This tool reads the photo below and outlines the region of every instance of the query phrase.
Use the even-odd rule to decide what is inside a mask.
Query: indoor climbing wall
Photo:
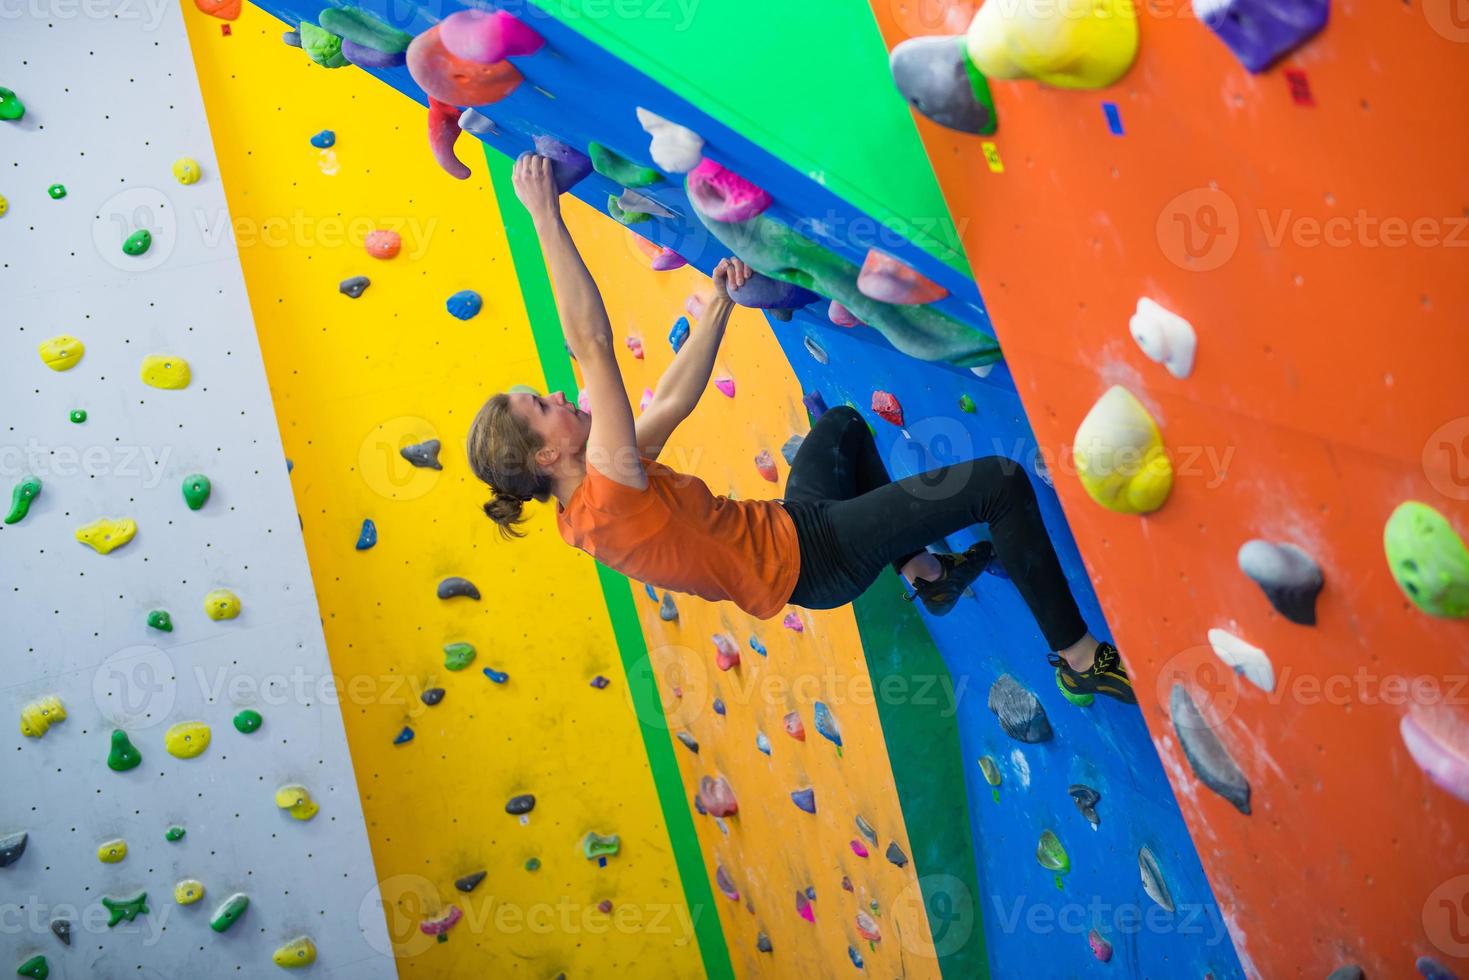
[[[664,820],[602,592],[590,562],[564,546],[549,523],[537,524],[527,540],[505,543],[480,508],[488,492],[467,470],[463,446],[469,422],[485,397],[517,383],[546,386],[508,238],[525,212],[502,213],[480,155],[475,179],[458,184],[440,172],[422,146],[422,113],[410,102],[354,72],[326,73],[280,41],[281,22],[248,6],[225,36],[218,20],[187,10],[195,59],[215,137],[287,454],[331,654],[337,670],[374,678],[377,685],[342,705],[393,949],[402,977],[591,976],[632,971],[677,978],[721,974],[722,938],[685,811],[686,848]],[[394,230],[402,240],[397,256],[381,260],[368,250],[368,234]],[[440,597],[441,584],[454,576],[471,582],[479,596]],[[611,853],[586,854],[588,835],[617,840]],[[678,864],[682,846],[700,877],[690,885]]]
[[[943,8],[872,4],[890,46],[915,36],[947,36],[923,56],[912,46],[894,60],[950,67],[908,78],[922,111],[968,132],[917,120],[953,214],[967,217],[965,248],[1178,797],[1244,965],[1251,976],[1447,976],[1469,970],[1463,922],[1469,852],[1469,723],[1463,699],[1469,584],[1466,415],[1459,369],[1466,359],[1464,132],[1453,105],[1423,95],[1463,84],[1465,27],[1450,3],[1414,0],[1398,5],[1331,4],[1304,4],[1274,23],[1276,4],[1141,5],[1137,19],[1072,17],[1075,33],[1020,8],[953,3]],[[974,73],[988,72],[997,129],[986,136],[975,93]],[[1041,36],[1056,37],[1057,64],[1026,60],[1025,46]]]
[[[355,783],[299,530],[220,179],[178,8],[48,18],[35,11],[8,16],[0,62],[0,140],[5,160],[0,215],[6,432],[0,442],[0,467],[14,496],[0,533],[4,572],[6,763],[0,814],[1,971],[34,978],[265,976],[296,966],[321,977],[386,978],[394,975]]]

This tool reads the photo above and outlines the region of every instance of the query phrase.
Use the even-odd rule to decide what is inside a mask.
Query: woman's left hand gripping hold
[[[714,281],[716,296],[727,300],[731,299],[729,291],[743,286],[755,273],[745,262],[737,257],[728,257],[720,261],[714,269],[712,277]]]

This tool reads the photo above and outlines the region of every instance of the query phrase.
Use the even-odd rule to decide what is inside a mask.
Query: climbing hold
[[[74,409],[69,414],[69,419],[72,423],[77,424],[85,423],[89,414],[84,409]]]
[[[302,968],[314,964],[317,958],[317,951],[314,941],[308,936],[300,936],[278,947],[272,954],[272,961],[278,966],[288,969]]]
[[[28,840],[28,833],[21,831],[5,835],[0,837],[0,867],[7,867],[15,863],[25,851]]]
[[[505,806],[505,811],[512,815],[522,815],[527,814],[535,808],[535,797],[531,794],[522,794],[511,797]]]
[[[766,647],[764,645],[755,634],[751,634],[749,641],[750,648],[763,657],[768,655]]]
[[[472,290],[462,290],[450,296],[446,302],[446,308],[450,314],[460,320],[470,320],[481,311],[483,304],[480,294]]]
[[[233,724],[237,731],[243,734],[251,734],[260,729],[263,720],[261,715],[253,709],[243,709],[233,717]]]
[[[51,921],[50,928],[53,933],[62,944],[69,947],[71,945],[72,931],[72,925],[69,920],[62,918],[58,918]]]
[[[610,680],[604,676],[599,674],[593,677],[589,683],[592,688],[600,690],[604,689],[610,684]]]
[[[463,893],[470,893],[480,884],[487,875],[487,871],[482,869],[467,875],[456,879],[454,883],[457,890]]]
[[[716,650],[716,665],[720,671],[727,671],[740,663],[740,653],[738,643],[727,634],[722,633],[713,635],[713,640]]]
[[[836,325],[849,328],[862,325],[860,320],[839,302],[832,300],[828,307],[828,318]]]
[[[997,126],[996,114],[988,86],[983,77],[969,62],[963,37],[949,36],[912,37],[895,46],[890,56],[890,69],[897,88],[915,111],[938,124],[957,131],[978,135],[994,134]]]
[[[409,726],[404,726],[398,734],[393,738],[393,745],[400,745],[405,744],[413,740],[415,736],[414,730]]]
[[[756,744],[757,750],[770,757],[772,748],[768,736],[762,731],[757,731],[756,736]]]
[[[652,402],[654,397],[654,393],[652,388],[645,388],[639,403],[639,412],[644,412]]]
[[[481,597],[480,592],[474,584],[468,580],[457,576],[451,576],[442,580],[437,587],[437,597],[445,600],[456,597],[465,597],[478,601]]]
[[[628,215],[641,214],[654,217],[669,218],[677,217],[676,213],[662,204],[654,198],[631,189],[624,189],[617,199],[617,204],[620,210]]]
[[[237,20],[242,8],[242,0],[194,0],[196,9],[208,15],[227,21]],[[231,32],[229,23],[221,25],[223,35],[229,36]]]
[[[1112,945],[1094,929],[1088,932],[1088,944],[1095,958],[1101,962],[1110,962],[1113,952]]]
[[[891,842],[888,847],[885,853],[885,857],[893,864],[901,868],[907,864],[909,859],[905,853],[896,842]]]
[[[2,195],[0,195],[0,217],[3,217],[8,211],[8,200]]]
[[[1100,801],[1100,794],[1093,788],[1083,784],[1073,784],[1069,787],[1068,792],[1082,816],[1094,827],[1099,827],[1100,818],[1095,809],[1096,804]]]
[[[1399,724],[1400,735],[1413,760],[1436,785],[1465,803],[1469,803],[1469,738],[1464,737],[1462,724],[1452,715],[1445,713],[1434,713],[1424,710],[1403,716]]]
[[[1273,691],[1275,684],[1274,670],[1268,655],[1262,650],[1221,629],[1211,629],[1206,633],[1209,643],[1215,654],[1236,673],[1264,691]]]
[[[819,734],[826,738],[840,748],[842,743],[839,727],[829,708],[824,702],[816,701],[814,705],[814,725]]]
[[[594,141],[588,144],[588,153],[593,169],[600,174],[625,188],[634,188],[648,186],[662,180],[661,175],[654,169],[637,164],[602,144]]]
[[[55,200],[61,200],[67,196],[67,190],[64,185],[58,183],[50,185],[47,189],[48,196]]]
[[[993,787],[997,787],[1001,784],[1002,776],[995,759],[988,754],[979,759],[979,764],[985,781]]]
[[[1164,308],[1148,297],[1138,299],[1136,310],[1129,322],[1129,330],[1136,343],[1150,360],[1163,365],[1176,378],[1187,378],[1192,370],[1197,341],[1194,329],[1188,321]]]
[[[1073,456],[1079,478],[1088,495],[1099,504],[1118,513],[1141,514],[1152,512],[1162,506],[1172,488],[1173,470],[1156,423],[1143,405],[1124,387],[1115,384],[1093,405],[1074,435]]]
[[[855,817],[855,824],[861,835],[874,846],[877,844],[877,835],[875,830],[860,814]]]
[[[650,260],[652,271],[670,271],[687,265],[687,260],[674,250],[657,244],[639,236],[634,236],[637,246]]]
[[[140,371],[140,376],[143,383],[156,388],[167,390],[179,390],[187,387],[191,379],[190,365],[182,358],[166,355],[147,355],[143,360]]]
[[[1419,956],[1415,962],[1415,967],[1425,980],[1458,980],[1458,975],[1430,956]]]
[[[767,450],[762,450],[754,459],[755,465],[762,478],[771,483],[777,483],[779,478],[777,466],[771,453]]]
[[[445,656],[444,665],[447,670],[454,671],[460,671],[472,663],[476,656],[475,648],[471,644],[464,642],[453,642],[445,645],[443,649]]]
[[[773,947],[771,941],[766,933],[762,931],[758,933],[756,946],[757,950],[763,953],[768,953],[772,951]]]
[[[652,138],[650,144],[650,156],[659,167],[670,173],[686,173],[697,166],[702,158],[704,140],[692,130],[674,123],[642,107],[637,107],[636,114],[640,125]]]
[[[772,310],[790,310],[802,308],[820,299],[818,294],[801,286],[755,273],[742,285],[728,290],[730,297],[736,304],[750,308]]]
[[[400,455],[411,464],[416,467],[441,470],[442,466],[438,459],[441,444],[439,439],[431,439],[423,442],[405,447],[400,450]]]
[[[790,612],[783,618],[782,625],[786,628],[798,633],[804,633],[804,624],[799,615],[794,612]]]
[[[123,920],[134,921],[139,914],[147,914],[149,910],[146,904],[146,891],[140,891],[130,898],[116,899],[104,896],[101,900],[102,905],[109,911],[108,927],[111,928]]]
[[[302,48],[314,62],[325,68],[333,69],[345,66],[349,63],[342,53],[342,38],[314,24],[303,21],[298,28]]]
[[[1169,705],[1171,720],[1184,753],[1195,773],[1204,784],[1230,802],[1243,814],[1250,815],[1250,785],[1209,723],[1203,717],[1183,683],[1175,683],[1171,691]]]
[[[890,393],[882,391],[875,391],[872,396],[871,403],[872,411],[887,421],[901,428],[905,424],[902,408],[895,396]]]
[[[134,769],[141,761],[141,754],[130,741],[126,733],[121,730],[113,730],[110,741],[110,749],[107,761],[108,767],[114,771],[120,772]]]
[[[115,864],[120,862],[127,856],[128,850],[125,840],[119,838],[103,842],[98,848],[96,853],[99,861],[103,863]]]
[[[485,667],[482,671],[486,677],[496,684],[504,684],[508,682],[509,676],[507,672],[500,671],[490,667]]]
[[[1159,864],[1148,846],[1144,845],[1138,852],[1138,861],[1142,884],[1147,895],[1161,907],[1171,913],[1175,911],[1175,905]]]
[[[0,86],[0,120],[9,121],[17,121],[24,117],[25,110],[24,103],[13,90]]]
[[[436,687],[426,689],[420,694],[420,698],[423,703],[428,706],[436,706],[442,701],[445,695],[445,689]]]
[[[169,842],[177,842],[183,839],[186,834],[185,828],[178,825],[173,825],[168,828],[165,833],[165,839]]]
[[[814,796],[814,789],[808,788],[791,792],[790,796],[794,804],[800,809],[805,812],[813,814],[817,811]]]
[[[377,530],[374,522],[369,518],[364,518],[355,546],[358,551],[371,549],[377,542]]]
[[[869,855],[869,851],[858,839],[851,839],[849,843],[850,848],[856,856],[866,859]]]
[[[614,834],[605,836],[589,831],[582,840],[581,849],[583,856],[588,859],[596,859],[613,856],[619,853],[620,847],[620,835]]]
[[[1203,0],[1195,9],[1196,14],[1227,46],[1244,67],[1252,73],[1259,73],[1290,51],[1304,43],[1324,27],[1328,18],[1329,0]]]
[[[1009,737],[1026,743],[1039,743],[1051,739],[1053,734],[1045,710],[1035,695],[1023,686],[1012,676],[1007,673],[1002,675],[993,683],[988,696],[988,707],[997,717],[1001,727]]]
[[[91,547],[100,554],[107,554],[131,541],[137,532],[136,522],[128,518],[116,519],[100,518],[77,529],[74,534],[76,540]]]
[[[697,800],[711,816],[722,818],[737,814],[739,807],[733,789],[723,776],[716,778],[707,775],[701,778],[697,795]]]
[[[334,146],[336,139],[336,135],[333,130],[325,129],[310,137],[309,141],[312,146],[321,149],[326,149]]]
[[[460,115],[457,123],[460,130],[478,136],[497,134],[498,130],[492,119],[472,108],[466,108]]]
[[[678,619],[679,614],[672,595],[670,592],[665,592],[661,601],[659,611],[660,619],[664,621],[674,621]]]
[[[1036,851],[1036,859],[1041,866],[1056,873],[1059,881],[1059,876],[1069,873],[1070,867],[1069,857],[1060,841],[1053,831],[1048,829],[1043,831],[1039,839]]]
[[[28,959],[17,968],[17,974],[24,977],[32,978],[32,980],[48,980],[50,973],[48,961],[44,955],[37,954]]]
[[[198,879],[186,879],[178,881],[174,888],[174,896],[177,905],[188,905],[196,903],[204,897],[205,889],[204,885]]]
[[[299,30],[289,30],[282,33],[282,42],[288,46],[297,47],[301,47],[301,40]]]
[[[793,465],[796,456],[800,448],[804,441],[804,436],[798,434],[794,434],[781,446],[781,455],[786,461],[788,465]]]
[[[798,913],[806,921],[814,923],[814,908],[806,893],[801,891],[797,891],[796,896],[796,905]]]
[[[44,365],[55,371],[63,371],[71,369],[80,361],[85,351],[85,346],[81,341],[68,335],[61,335],[42,342],[37,348]]]
[[[281,787],[276,791],[274,799],[277,807],[285,811],[294,819],[302,821],[309,820],[318,813],[319,807],[304,786],[297,784],[289,784]]]
[[[11,508],[4,520],[5,524],[16,524],[27,516],[31,503],[40,493],[42,489],[42,481],[34,475],[23,476],[13,489]]]
[[[208,477],[198,473],[185,476],[182,485],[182,493],[188,507],[192,510],[198,511],[209,498],[212,488],[212,484]]]
[[[1316,625],[1315,602],[1325,582],[1320,568],[1310,555],[1293,544],[1253,539],[1242,546],[1238,553],[1238,563],[1241,570],[1261,587],[1273,607],[1290,621],[1303,625]]]
[[[201,167],[193,158],[183,157],[175,161],[172,166],[172,173],[179,184],[186,185],[191,185],[198,182],[201,177]]]
[[[715,713],[720,716],[724,716],[727,714],[725,704],[721,698],[717,697],[713,699],[712,706]]]
[[[972,397],[967,394],[961,394],[959,401],[960,410],[973,415],[978,409]]]
[[[628,349],[636,359],[644,359],[645,353],[643,349],[641,339],[630,335],[625,339],[625,343]]]
[[[690,335],[690,324],[688,319],[680,316],[669,331],[668,340],[675,354],[679,351]]]
[[[231,895],[217,907],[210,920],[210,928],[217,933],[224,933],[239,920],[249,905],[249,900],[245,893],[236,893]]]
[[[716,221],[734,223],[750,220],[768,209],[773,202],[771,195],[743,177],[713,161],[706,158],[688,173],[686,188],[691,200],[699,211]]]
[[[1394,510],[1384,527],[1384,543],[1387,560],[1394,579],[1405,594],[1424,612],[1440,617],[1459,618],[1469,616],[1469,553],[1458,533],[1441,513],[1429,505],[1416,501],[1405,501]]]
[[[342,280],[339,284],[339,292],[353,299],[359,299],[371,282],[368,277],[359,275]]]
[[[863,939],[869,942],[877,942],[881,940],[881,933],[879,925],[874,918],[865,912],[859,910],[855,916],[857,932]]]
[[[440,40],[446,50],[456,58],[482,65],[492,64],[514,56],[527,56],[537,53],[544,45],[544,40],[539,33],[511,14],[503,10],[490,12],[472,9],[454,12],[440,23]]]
[[[539,135],[534,138],[535,152],[551,161],[553,177],[560,193],[564,193],[593,171],[593,160],[580,150],[548,135]]]
[[[467,179],[471,174],[470,168],[457,158],[454,147],[462,131],[459,122],[461,113],[457,106],[439,100],[429,95],[428,100],[427,131],[428,139],[432,154],[441,168],[452,177],[461,180]]]
[[[803,395],[802,402],[808,413],[813,424],[818,419],[829,410],[824,398],[818,390]]]
[[[402,246],[401,236],[395,231],[384,229],[377,229],[370,232],[365,236],[364,245],[366,252],[372,257],[383,260],[390,260],[398,255]]]
[[[784,718],[784,727],[788,735],[799,741],[805,741],[805,732],[803,723],[798,711],[791,711]]]
[[[28,703],[22,707],[20,714],[20,731],[25,737],[39,738],[45,735],[51,726],[66,719],[67,715],[63,704],[56,695],[46,695]]]
[[[456,905],[449,905],[443,912],[436,916],[422,921],[419,925],[420,931],[425,934],[439,937],[439,941],[445,941],[448,931],[462,919],[462,911]]]
[[[205,595],[204,600],[204,608],[207,616],[214,621],[232,620],[239,616],[241,609],[240,599],[232,591],[225,589],[215,589]]]
[[[1056,88],[1101,89],[1124,76],[1136,56],[1138,37],[1136,7],[1128,0],[1063,0],[1058,4],[1041,7],[1015,7],[993,0],[980,7],[966,34],[966,52],[975,69],[987,79],[1033,79]]]
[[[802,340],[808,353],[821,364],[827,364],[829,360],[828,356],[825,350],[810,337],[807,337]],[[808,395],[803,398],[803,402],[807,404],[808,410],[811,406],[807,399],[812,396]],[[825,410],[823,402],[823,411]]]
[[[740,897],[739,893],[722,865],[716,865],[716,874],[715,879],[716,885],[723,895],[733,901],[738,901]]]
[[[197,721],[176,723],[165,732],[165,747],[169,754],[181,759],[195,758],[207,749],[211,740],[211,730],[207,724]]]
[[[609,215],[622,224],[629,226],[650,220],[651,215],[641,211],[630,211],[623,208],[620,200],[617,196],[609,195],[607,202],[607,211]]]
[[[864,295],[879,302],[908,305],[919,305],[935,302],[947,296],[948,290],[929,279],[905,263],[875,248],[868,251],[857,279],[857,288]]]
[[[371,13],[356,7],[327,7],[321,11],[318,20],[322,28],[358,45],[381,53],[398,54],[405,52],[412,40],[411,35],[386,25]]]
[[[699,743],[689,732],[681,731],[676,734],[678,741],[696,755],[700,749]]]

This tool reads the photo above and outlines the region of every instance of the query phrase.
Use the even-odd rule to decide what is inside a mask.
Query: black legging
[[[1046,532],[1033,488],[1021,464],[995,455],[941,467],[893,483],[862,416],[849,406],[837,406],[820,416],[797,452],[787,480],[784,503],[797,528],[802,568],[790,604],[813,609],[829,609],[848,603],[865,591],[889,562],[897,571],[930,544],[971,525],[988,522],[997,558],[1029,606],[1053,650],[1065,650],[1088,632]]]

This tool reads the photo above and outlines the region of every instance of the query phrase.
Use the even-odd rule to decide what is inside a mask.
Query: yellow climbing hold
[[[972,64],[988,79],[1033,79],[1055,87],[1074,89],[1100,89],[1112,84],[1125,74],[1136,57],[1139,38],[1134,0],[1061,0],[1044,4],[1017,4],[996,0],[987,0],[971,21],[964,44]]]
[[[129,518],[116,519],[101,518],[77,529],[75,533],[76,540],[88,545],[101,554],[107,554],[131,541],[136,533],[137,527],[135,522]]]
[[[8,211],[8,200],[2,195],[0,195],[0,217],[3,217]]]
[[[174,895],[177,904],[182,905],[194,904],[202,899],[205,893],[204,885],[196,879],[184,879],[175,884]]]
[[[69,370],[80,361],[85,351],[82,341],[68,335],[61,335],[42,342],[38,349],[43,362],[51,369],[57,371]]]
[[[128,850],[126,842],[122,839],[113,839],[105,842],[99,846],[97,853],[100,862],[112,864],[120,862],[127,856]]]
[[[1102,506],[1119,513],[1140,514],[1151,512],[1162,506],[1172,487],[1173,471],[1157,425],[1144,406],[1125,387],[1113,386],[1095,404],[1077,429],[1074,439],[1073,456],[1079,478],[1088,495]]]
[[[183,389],[189,384],[191,376],[188,361],[176,356],[154,354],[144,358],[141,370],[141,378],[144,383],[155,388],[174,390]]]
[[[317,951],[313,940],[308,936],[300,936],[281,946],[273,954],[273,962],[280,967],[291,969],[308,966],[314,963],[317,957]]]
[[[181,759],[195,758],[206,750],[211,740],[211,730],[207,724],[197,721],[176,723],[165,732],[165,747],[169,754]]]
[[[240,614],[241,606],[240,599],[233,593],[226,589],[217,589],[210,592],[205,596],[204,603],[205,611],[209,618],[216,621],[234,619]]]
[[[299,820],[309,820],[317,814],[319,807],[312,799],[306,788],[298,784],[291,784],[280,787],[276,792],[275,797],[276,805],[289,813],[292,818]]]
[[[66,719],[66,712],[59,698],[53,694],[36,699],[22,707],[20,729],[23,735],[37,739],[47,733],[51,725]]]
[[[177,181],[181,184],[188,185],[198,182],[201,176],[201,170],[199,164],[194,159],[187,157],[181,157],[172,164],[172,172]]]

